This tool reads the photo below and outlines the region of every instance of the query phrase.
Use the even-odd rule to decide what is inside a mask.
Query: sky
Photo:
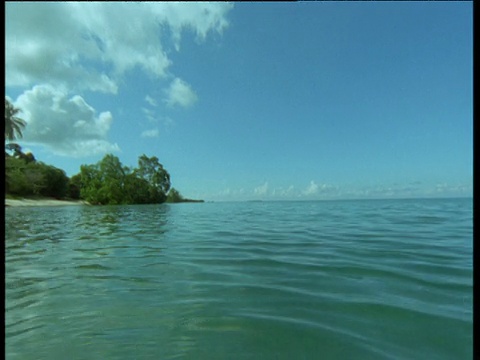
[[[172,185],[185,197],[210,201],[356,199],[373,198],[471,197],[473,185],[473,2],[182,2],[6,2],[5,93],[27,123],[19,143],[24,151],[31,151],[37,160],[64,170],[69,177],[79,173],[81,164],[95,164],[107,154],[116,155],[125,166],[136,167],[139,155],[156,156],[170,174]]]

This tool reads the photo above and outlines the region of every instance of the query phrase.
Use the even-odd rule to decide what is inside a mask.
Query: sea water
[[[346,201],[193,203],[132,206],[82,206],[5,208],[5,354],[7,359],[369,359],[471,359],[473,355],[472,281],[472,199],[410,199],[406,200],[368,200]]]

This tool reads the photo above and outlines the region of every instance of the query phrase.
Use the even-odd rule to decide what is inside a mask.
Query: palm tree
[[[5,99],[5,140],[11,141],[22,137],[22,129],[26,126],[26,121],[16,116],[20,111],[20,109],[14,107],[9,101],[10,100]]]

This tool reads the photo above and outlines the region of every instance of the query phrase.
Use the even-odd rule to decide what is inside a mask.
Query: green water
[[[410,200],[176,204],[151,206],[5,208],[5,353],[7,359],[469,359],[473,357],[472,277],[472,199]]]

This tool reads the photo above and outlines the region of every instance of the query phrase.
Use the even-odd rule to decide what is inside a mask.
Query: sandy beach
[[[18,207],[44,206],[66,206],[91,205],[87,202],[82,200],[74,201],[51,199],[5,199],[5,206]]]

